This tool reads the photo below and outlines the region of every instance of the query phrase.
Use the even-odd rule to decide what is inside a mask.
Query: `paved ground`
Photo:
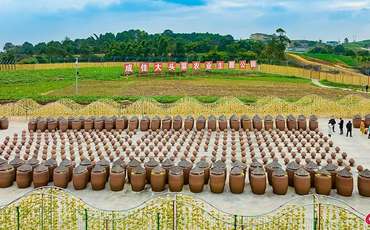
[[[215,194],[211,193],[209,186],[205,186],[203,192],[196,195],[211,203],[218,208],[233,213],[245,215],[250,215],[261,214],[278,207],[283,203],[298,196],[294,193],[294,188],[289,188],[288,192],[285,196],[280,196],[273,194],[271,186],[267,186],[266,194],[260,196],[252,194],[248,179],[247,179],[244,193],[239,195],[233,194],[229,191],[228,182],[227,180],[224,193],[220,194]],[[119,192],[114,192],[110,191],[108,182],[106,189],[99,191],[93,191],[89,184],[87,189],[80,191],[75,191],[71,182],[67,188],[76,194],[88,203],[94,206],[105,209],[111,209],[116,206],[119,209],[126,209],[137,205],[161,193],[153,193],[148,184],[143,192],[132,192],[130,184],[126,183],[124,190]],[[348,154],[348,158],[345,162],[347,163],[349,158],[354,158],[356,161],[356,165],[361,164],[366,168],[370,168],[370,142],[365,135],[361,135],[359,130],[355,129],[352,138],[346,137],[338,134],[338,126],[336,132],[331,139],[335,146],[340,146],[341,150]],[[355,179],[354,193],[352,197],[344,197],[337,195],[336,190],[332,190],[331,196],[341,199],[354,207],[364,213],[370,212],[370,198],[361,197],[358,193],[357,188],[357,180]],[[18,189],[15,183],[12,187],[0,189],[0,205],[4,205],[31,190],[33,188],[22,189]],[[0,141],[2,142],[6,136],[12,136],[16,132],[20,134],[28,125],[24,122],[11,122],[9,131],[0,130]],[[205,152],[203,150],[204,139],[196,161],[203,155],[207,157],[207,161],[210,162],[211,155],[211,151]],[[327,133],[326,119],[320,119],[319,122],[322,132]],[[229,130],[227,148],[229,153],[231,150],[231,133]],[[226,164],[227,163],[228,170],[230,169],[231,157],[228,152]],[[248,166],[251,162],[248,146],[246,150],[247,154]],[[135,142],[141,137],[140,132],[131,139]],[[355,178],[357,178],[357,171],[355,166],[351,169]],[[274,146],[274,149],[282,165],[283,160]],[[257,149],[256,152],[256,156],[258,160],[262,159]],[[183,192],[190,193],[188,186],[185,186]],[[210,141],[210,143],[214,143],[215,131]],[[240,147],[236,151],[239,160],[240,156]],[[217,159],[222,156],[218,152]],[[178,162],[180,157],[177,157],[176,162]],[[167,186],[164,193],[168,192]],[[257,148],[255,140],[253,144]],[[190,154],[193,150],[194,144],[191,149]],[[315,193],[314,188],[310,192]],[[210,144],[210,149],[214,146]],[[77,164],[80,159],[76,159]],[[272,158],[269,157],[269,163]],[[127,156],[123,152],[122,155]],[[286,154],[290,157],[290,153]],[[117,203],[122,205],[117,206]]]

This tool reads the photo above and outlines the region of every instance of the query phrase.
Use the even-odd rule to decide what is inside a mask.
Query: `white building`
[[[326,45],[331,46],[335,46],[340,45],[340,42],[338,41],[326,41]]]

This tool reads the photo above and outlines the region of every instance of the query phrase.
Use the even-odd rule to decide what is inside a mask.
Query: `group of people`
[[[366,91],[367,93],[368,91],[369,86],[368,85],[364,86],[364,84],[361,84],[361,88],[363,92],[365,87]]]
[[[328,135],[330,138],[335,131],[335,126],[336,122],[334,118],[331,118],[328,123]],[[360,126],[360,130],[362,134],[368,134],[368,138],[370,139],[370,126],[367,128],[366,128],[364,119],[363,121],[362,119]],[[347,138],[349,134],[351,138],[352,136],[352,122],[350,121],[348,121],[346,125],[346,129],[347,131],[346,136]],[[340,131],[340,135],[343,135],[344,121],[341,117],[340,119],[339,126]]]

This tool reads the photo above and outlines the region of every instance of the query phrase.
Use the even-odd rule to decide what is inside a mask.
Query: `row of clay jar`
[[[274,122],[277,129],[284,130],[287,126],[288,130],[297,129],[307,130],[307,123],[306,118],[302,115],[298,117],[298,121],[291,115],[287,117],[287,119],[280,115],[276,117],[275,122],[271,115],[267,115],[263,121],[257,114],[251,119],[244,115],[239,119],[237,116],[233,115],[228,119],[223,115],[219,117],[217,122],[216,117],[212,116],[207,119],[202,115],[198,117],[196,121],[191,115],[187,116],[184,121],[181,116],[177,115],[173,120],[170,116],[166,116],[162,119],[158,116],[153,117],[151,121],[148,116],[143,116],[141,120],[136,116],[134,116],[129,119],[125,116],[119,117],[114,116],[109,118],[103,116],[99,118],[91,117],[85,119],[82,115],[80,118],[69,117],[68,120],[62,117],[58,117],[57,120],[51,117],[44,119],[40,117],[36,119],[31,119],[28,124],[28,130],[31,131],[41,130],[43,133],[46,129],[50,131],[59,129],[65,131],[71,129],[79,131],[82,129],[88,130],[93,129],[101,130],[105,129],[109,131],[113,129],[120,130],[128,129],[131,131],[139,129],[142,131],[146,131],[150,129],[155,130],[163,129],[169,130],[173,128],[176,132],[184,127],[185,130],[193,130],[194,126],[198,131],[207,128],[213,131],[217,130],[217,125],[220,130],[225,130],[229,127],[237,131],[241,128],[247,130],[257,129],[259,131],[263,129],[268,130],[274,128]],[[317,116],[310,116],[309,124],[309,128],[312,132],[318,128]]]

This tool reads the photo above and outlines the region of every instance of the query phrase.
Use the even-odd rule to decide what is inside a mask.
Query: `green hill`
[[[346,48],[363,48],[366,46],[364,45],[370,44],[370,40],[362,40],[364,41],[353,42],[345,44],[341,44]]]

